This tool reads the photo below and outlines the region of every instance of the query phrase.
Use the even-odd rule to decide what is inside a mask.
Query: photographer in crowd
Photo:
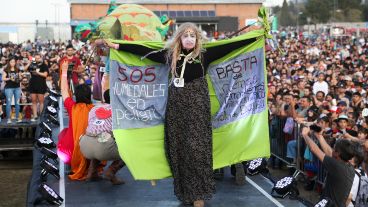
[[[348,199],[350,191],[352,187],[354,176],[355,175],[353,166],[348,162],[354,157],[354,150],[353,145],[350,140],[343,139],[339,139],[332,150],[323,137],[321,128],[317,126],[312,132],[309,127],[304,127],[302,131],[302,135],[311,152],[321,161],[323,166],[327,171],[327,176],[325,186],[322,192],[322,197],[326,197],[331,199],[334,203],[335,206],[341,207],[345,207],[348,203]],[[318,140],[318,142],[322,149],[311,139],[312,133]]]
[[[39,111],[41,112],[43,108],[44,104],[44,99],[46,91],[47,91],[46,78],[48,75],[48,68],[46,64],[45,65],[40,54],[37,54],[34,56],[35,60],[31,64],[26,66],[25,69],[29,71],[31,75],[31,78],[29,84],[29,91],[31,95],[32,105],[32,109],[33,115],[31,121],[36,121],[38,117],[38,103],[39,105]]]
[[[66,56],[62,57],[59,62],[59,68],[61,68],[61,64],[67,61],[68,65],[68,70],[73,70],[71,71],[71,79],[73,83],[73,86],[77,86],[79,82],[79,75],[85,71],[85,67],[82,64],[80,59],[75,55],[75,51],[72,45],[68,45],[67,47],[66,45]],[[70,81],[68,76],[68,84],[70,84]],[[61,70],[59,72],[61,75]]]

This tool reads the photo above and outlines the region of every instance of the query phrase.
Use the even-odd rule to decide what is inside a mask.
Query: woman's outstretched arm
[[[207,48],[203,55],[205,62],[208,65],[212,62],[218,59],[235,50],[241,48],[241,47],[255,42],[256,40],[256,38],[251,38],[249,39],[241,40],[224,44]]]
[[[115,49],[132,53],[143,57],[144,55],[147,58],[156,62],[162,63],[166,63],[166,59],[165,54],[166,54],[166,50],[157,50],[138,44],[133,44],[135,43],[129,44],[131,43],[125,44],[116,44],[105,40],[106,45],[111,48]]]

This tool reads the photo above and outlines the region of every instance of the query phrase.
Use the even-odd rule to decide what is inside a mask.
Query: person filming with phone
[[[29,84],[29,91],[31,95],[33,116],[31,120],[33,122],[37,121],[38,115],[39,114],[40,114],[43,109],[44,103],[44,97],[47,90],[46,78],[48,74],[48,67],[43,61],[41,54],[37,54],[34,56],[35,60],[31,62],[25,66],[25,69],[28,70],[31,75],[31,78]],[[39,111],[38,108],[38,103],[39,105]]]
[[[66,48],[66,56],[62,57],[59,62],[59,68],[61,68],[61,64],[65,61],[69,62],[68,63],[68,82],[70,85],[70,80],[72,80],[73,84],[73,87],[76,86],[80,83],[78,81],[79,75],[85,71],[85,67],[82,65],[81,60],[77,57],[75,55],[75,50],[72,45],[67,45]],[[60,72],[60,78],[61,76],[61,69]],[[68,86],[71,87],[72,87],[72,86]]]
[[[310,150],[322,163],[323,168],[327,170],[327,175],[326,179],[325,186],[322,192],[322,197],[325,198],[326,197],[330,199],[334,202],[334,206],[345,207],[347,203],[349,194],[353,183],[354,175],[355,175],[353,166],[348,162],[353,158],[354,154],[354,150],[352,142],[346,139],[341,139],[337,140],[333,148],[328,145],[323,135],[323,131],[321,127],[316,125],[313,125],[309,127],[304,127],[302,131],[302,136],[304,139]],[[314,137],[317,139],[315,141],[310,137]]]

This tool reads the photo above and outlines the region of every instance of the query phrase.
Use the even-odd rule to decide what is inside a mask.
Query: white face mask
[[[195,32],[191,29],[189,29],[184,32],[184,33],[181,37],[181,41],[183,48],[189,50],[194,48],[196,43],[196,37]]]

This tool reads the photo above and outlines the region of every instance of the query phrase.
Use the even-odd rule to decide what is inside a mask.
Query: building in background
[[[50,24],[45,21],[43,22],[37,21],[33,23],[3,23],[5,22],[0,23],[0,42],[5,43],[7,42],[20,43],[24,42],[28,40],[34,41],[36,38],[40,38],[42,40],[58,40],[65,41],[71,39],[71,28],[69,23],[54,23]]]
[[[257,20],[257,13],[264,0],[117,0],[116,4],[126,4],[130,3],[139,4],[153,11],[158,16],[167,15],[171,18],[176,20],[176,26],[181,23],[186,22],[194,22],[203,30],[207,32],[210,36],[216,32],[231,32],[236,31],[240,28]],[[67,0],[70,4],[70,19],[72,28],[81,23],[87,23],[95,20],[105,15],[109,5],[110,1],[106,0]]]

